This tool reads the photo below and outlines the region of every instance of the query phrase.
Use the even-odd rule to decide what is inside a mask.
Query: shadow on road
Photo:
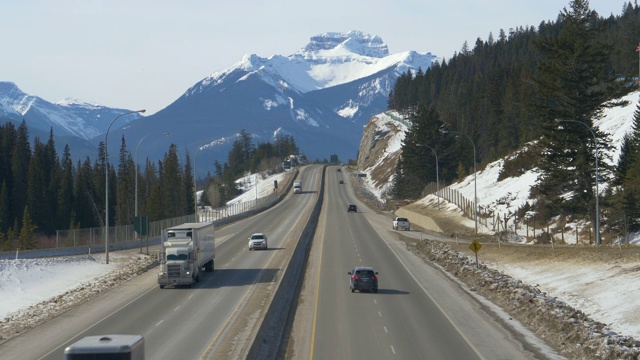
[[[213,273],[203,273],[199,282],[193,285],[193,289],[208,289],[228,287],[232,287],[252,285],[260,283],[268,283],[275,282],[280,269],[272,268],[274,269],[215,269]],[[189,287],[179,287],[175,289],[188,288]]]
[[[411,293],[407,291],[406,291],[391,289],[385,289],[379,288],[378,290],[378,294],[385,295],[407,295]]]

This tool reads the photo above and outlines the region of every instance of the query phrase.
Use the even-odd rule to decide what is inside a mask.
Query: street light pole
[[[418,147],[426,147],[430,149],[433,153],[435,157],[436,165],[436,178],[438,205],[438,210],[440,210],[440,201],[439,186],[439,182],[438,163],[438,159],[436,151],[434,149],[427,145],[421,144],[417,144]]]
[[[476,158],[476,149],[474,141],[467,135],[461,132],[455,131],[450,131],[442,130],[442,133],[454,133],[461,134],[468,138],[471,143],[473,147],[474,174],[474,202],[475,224],[475,233],[477,236],[478,230],[478,213],[477,190],[477,181]]]
[[[105,135],[105,161],[106,165],[105,172],[105,229],[104,233],[105,245],[105,250],[106,264],[109,264],[109,244],[108,240],[109,224],[109,174],[110,170],[109,166],[108,149],[108,135],[111,127],[116,120],[121,117],[127,115],[135,113],[143,113],[147,110],[143,109],[141,110],[131,111],[118,115],[110,124]]]
[[[162,135],[167,136],[170,134],[165,132],[165,133],[150,134],[143,137],[138,143],[136,147],[135,158],[135,215],[134,215],[137,219],[138,213],[138,150],[141,143],[147,138],[154,135]]]
[[[598,146],[597,139],[594,132],[591,127],[583,122],[575,120],[556,119],[555,121],[559,123],[562,122],[571,122],[580,124],[586,127],[591,133],[593,137],[595,150],[595,205],[596,217],[595,222],[596,240],[596,244],[601,245],[600,226],[600,221],[599,198],[598,161]]]

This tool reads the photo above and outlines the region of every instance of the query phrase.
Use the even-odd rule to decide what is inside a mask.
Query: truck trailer
[[[180,286],[184,285],[191,286],[200,280],[201,271],[212,272],[214,269],[215,247],[214,225],[212,221],[203,223],[186,223],[173,227],[164,230],[162,235],[161,250],[160,270],[158,274],[158,283],[160,288],[167,286]]]

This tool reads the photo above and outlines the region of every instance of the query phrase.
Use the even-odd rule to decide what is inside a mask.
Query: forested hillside
[[[594,124],[606,106],[617,106],[614,100],[627,92],[637,90],[638,53],[634,52],[640,40],[640,9],[637,4],[625,3],[621,15],[603,18],[589,8],[588,0],[571,1],[561,12],[555,21],[543,22],[537,27],[502,30],[495,36],[490,33],[485,41],[479,37],[473,47],[465,42],[460,52],[425,71],[404,74],[398,81],[389,98],[389,108],[400,111],[412,120],[413,126],[407,135],[397,170],[394,196],[401,198],[416,198],[427,184],[435,181],[435,159],[431,150],[438,154],[441,183],[449,183],[470,173],[480,166],[510,154],[528,144],[536,144],[505,166],[505,176],[518,173],[526,168],[539,167],[544,172],[532,194],[541,222],[556,216],[568,217],[575,216],[589,218],[595,225],[595,165],[596,155],[601,166],[598,176],[601,182],[614,177],[611,164],[603,157],[603,151],[610,143],[607,138]],[[622,193],[625,174],[617,173],[619,188],[608,188],[610,195],[604,202],[604,219],[608,214],[611,222],[632,216],[628,207],[625,214],[619,215],[622,202],[612,195]],[[627,163],[640,162],[640,157],[622,156]],[[637,144],[640,139],[628,138],[628,144]]]
[[[98,227],[104,227],[107,165],[106,161],[104,143],[100,143],[98,160],[87,158],[74,164],[71,159],[71,150],[67,144],[61,157],[57,154],[52,130],[46,144],[36,137],[33,145],[29,143],[27,125],[24,120],[17,128],[11,121],[0,126],[0,251],[38,248],[38,239],[54,235],[57,230]],[[109,192],[109,225],[131,225],[135,214],[136,182],[137,175],[138,214],[147,216],[150,221],[176,217],[194,213],[194,183],[192,161],[188,152],[182,165],[176,144],[170,145],[162,160],[155,162],[145,159],[134,159],[123,136],[118,154],[118,163],[108,163]],[[254,143],[250,135],[242,129],[240,139],[235,141],[228,157],[228,163],[198,164],[206,168],[215,168],[215,173],[202,180],[208,189],[207,194],[201,201],[206,204],[219,205],[239,194],[234,181],[247,172],[253,173],[274,168],[286,156],[299,153],[292,136],[282,136],[273,143]],[[109,150],[112,155],[117,150]]]

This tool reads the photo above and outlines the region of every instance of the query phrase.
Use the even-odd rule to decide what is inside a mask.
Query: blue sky
[[[439,57],[449,59],[467,40],[472,46],[478,37],[485,40],[491,31],[496,37],[499,31],[521,26],[537,26],[542,21],[556,19],[562,8],[569,6],[569,1],[549,0],[449,0],[445,1],[415,0],[379,1],[327,0],[311,2],[297,0],[245,1],[196,0],[50,0],[3,0],[0,6],[0,32],[3,36],[0,60],[0,81],[12,81],[25,92],[55,102],[72,97],[112,107],[134,109],[147,108],[147,115],[161,110],[180,96],[190,87],[213,72],[230,67],[247,54],[256,54],[262,57],[291,54],[306,46],[311,36],[327,32],[342,32],[358,30],[381,37],[392,53],[407,51],[430,52]],[[590,0],[590,7],[602,15],[621,15],[624,0]]]

